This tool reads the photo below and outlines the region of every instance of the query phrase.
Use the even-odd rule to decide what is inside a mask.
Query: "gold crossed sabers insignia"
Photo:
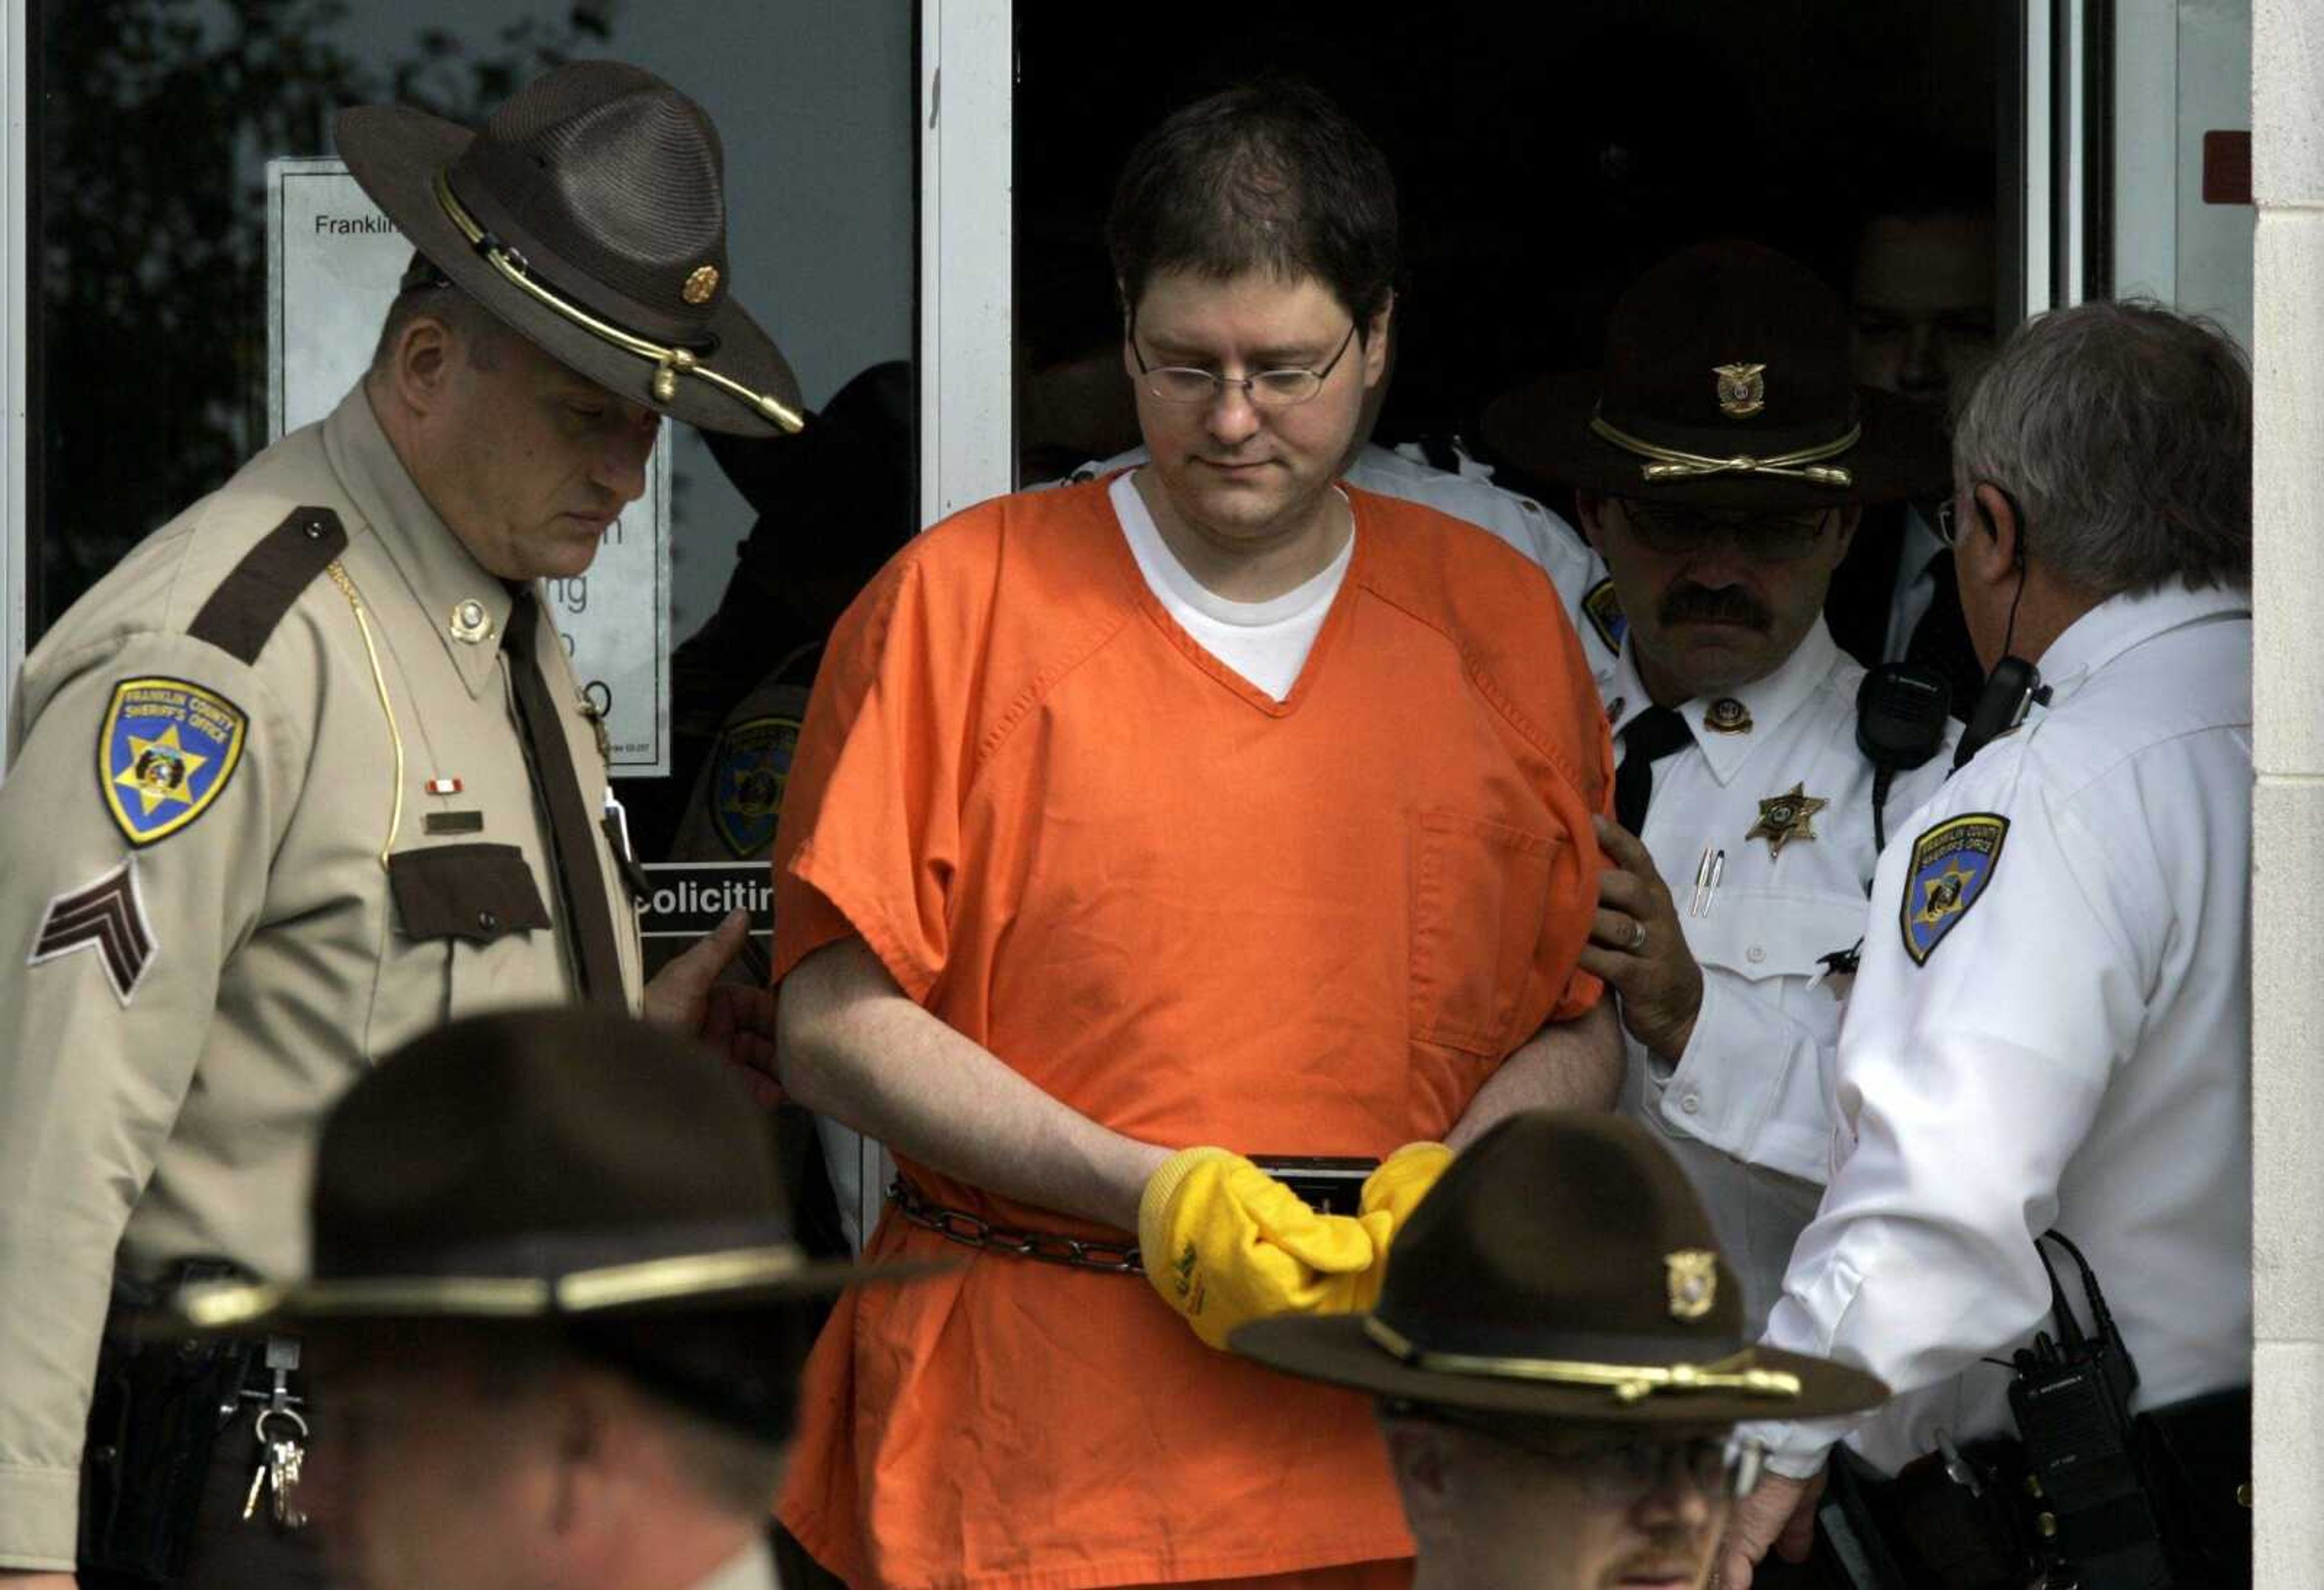
[[[697,354],[683,347],[658,344],[600,319],[533,279],[524,260],[487,235],[451,192],[445,172],[439,169],[433,180],[435,193],[444,211],[481,255],[508,281],[543,305],[605,342],[657,364],[650,388],[656,400],[667,403],[675,399],[680,376],[692,376],[723,391],[790,433],[804,429],[804,416],[770,394],[758,392],[699,363]]]
[[[1591,418],[1591,431],[1618,447],[1650,461],[1642,466],[1642,478],[1648,483],[1664,483],[1729,473],[1742,473],[1799,478],[1844,490],[1854,483],[1851,470],[1821,462],[1850,450],[1861,437],[1861,425],[1852,425],[1836,440],[1804,448],[1763,456],[1746,455],[1718,456],[1692,453],[1652,443],[1613,426],[1600,415]]]
[[[1363,1319],[1367,1337],[1402,1361],[1422,1371],[1605,1389],[1619,1402],[1627,1405],[1654,1395],[1730,1390],[1753,1396],[1797,1397],[1803,1390],[1796,1374],[1757,1367],[1752,1347],[1706,1364],[1627,1365],[1438,1353],[1420,1347],[1371,1315]]]

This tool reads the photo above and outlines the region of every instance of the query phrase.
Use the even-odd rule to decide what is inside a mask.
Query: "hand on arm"
[[[1751,1493],[1734,1506],[1720,1549],[1720,1565],[1712,1580],[1725,1590],[1749,1590],[1756,1568],[1772,1545],[1785,1561],[1805,1563],[1812,1546],[1815,1512],[1826,1483],[1826,1474],[1821,1471],[1804,1481],[1766,1473]]]
[[[1600,907],[1579,963],[1621,995],[1621,1020],[1632,1036],[1665,1062],[1676,1063],[1686,1048],[1703,999],[1703,975],[1688,947],[1673,897],[1642,841],[1603,816],[1594,819],[1598,844],[1613,867],[1600,877]]]
[[[716,929],[669,962],[649,983],[643,994],[646,1018],[698,1037],[738,1070],[760,1103],[770,1107],[781,1101],[777,1057],[776,1002],[771,989],[720,979],[749,943],[748,913],[737,908]]]
[[[796,1102],[842,1122],[951,1177],[1022,1202],[1133,1231],[1147,1180],[1171,1151],[1113,1133],[1053,1098],[987,1051],[910,1000],[862,941],[848,938],[803,958],[782,982],[779,1025],[782,1086]]]

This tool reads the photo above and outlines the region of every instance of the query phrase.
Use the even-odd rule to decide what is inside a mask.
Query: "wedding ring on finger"
[[[1633,920],[1628,949],[1633,953],[1640,951],[1645,946],[1647,937],[1647,924],[1642,920]]]

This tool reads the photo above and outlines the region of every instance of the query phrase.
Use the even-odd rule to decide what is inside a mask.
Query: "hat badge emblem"
[[[715,265],[705,264],[698,267],[687,276],[682,289],[681,298],[689,305],[700,305],[709,300],[716,290],[721,275]]]
[[[1718,404],[1722,413],[1732,418],[1748,418],[1758,413],[1765,408],[1765,364],[1736,363],[1714,367]]]
[[[1717,1254],[1712,1250],[1690,1249],[1673,1252],[1665,1255],[1670,1315],[1682,1321],[1698,1320],[1709,1314],[1714,1305],[1717,1285]]]

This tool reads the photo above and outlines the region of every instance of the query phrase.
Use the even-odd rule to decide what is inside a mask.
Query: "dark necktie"
[[[576,966],[585,1002],[625,1009],[628,1004],[615,931],[596,845],[596,832],[578,783],[553,694],[535,658],[540,606],[530,591],[518,591],[502,654],[508,659],[527,757],[549,817],[551,846],[567,928],[573,937]]]
[[[1633,834],[1640,833],[1653,788],[1652,763],[1692,743],[1692,733],[1684,717],[1674,709],[1652,705],[1634,717],[1620,734],[1626,750],[1614,783],[1617,821]]]
[[[1932,585],[1929,607],[1912,630],[1903,661],[1933,669],[1945,677],[1951,692],[1951,714],[1958,719],[1966,719],[1982,686],[1984,675],[1967,634],[1959,599],[1956,565],[1950,548],[1936,553],[1926,568]]]

